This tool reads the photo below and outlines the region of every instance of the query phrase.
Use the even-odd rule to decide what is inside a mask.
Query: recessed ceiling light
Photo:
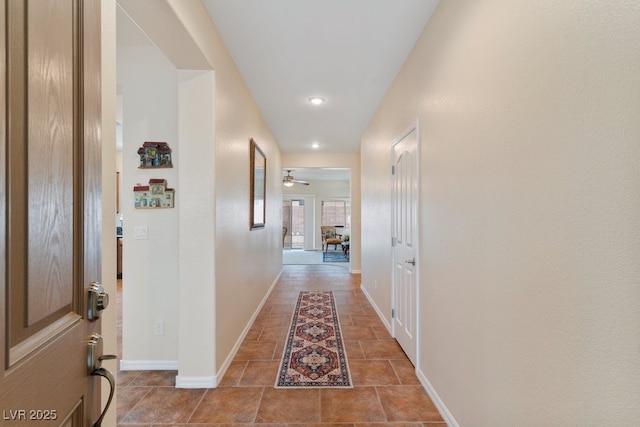
[[[319,143],[315,142],[313,143],[312,143],[311,147],[314,149],[318,149],[320,147]]]
[[[309,102],[313,104],[314,105],[320,105],[324,103],[325,101],[325,99],[321,97],[311,97],[310,99],[309,97]]]

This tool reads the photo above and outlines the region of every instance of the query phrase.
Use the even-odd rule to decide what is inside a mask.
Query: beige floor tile
[[[276,326],[264,326],[260,335],[257,341],[265,341],[270,342],[268,341],[275,342],[281,340],[285,340],[289,329],[289,325],[280,325]]]
[[[439,421],[443,421],[439,413],[424,389],[420,386],[382,386],[377,388],[384,411],[388,420],[394,422],[418,421],[422,422]]]
[[[336,307],[339,315],[361,315],[365,314],[361,304],[336,304]]]
[[[366,326],[374,328],[374,329],[379,328],[385,328],[382,322],[377,315],[352,314],[351,316],[353,321],[353,325],[363,327],[361,326]]]
[[[221,381],[219,385],[220,387],[237,386],[246,368],[248,361],[239,361],[234,360],[230,364]]]
[[[263,326],[272,325],[270,326],[278,325],[282,325],[289,324],[290,317],[289,315],[288,319],[286,315],[259,315],[254,322],[254,326],[258,325]]]
[[[364,359],[364,354],[361,346],[360,341],[354,340],[356,341],[350,341],[344,340],[345,349],[349,361],[355,360]]]
[[[406,355],[396,341],[361,341],[363,352],[366,359],[406,359]]]
[[[246,337],[245,335],[245,340],[250,341],[257,341],[261,334],[265,326],[261,325],[257,325],[253,324],[255,325],[248,331]]]
[[[273,386],[278,372],[279,362],[275,361],[249,361],[243,374],[238,383],[239,386]]]
[[[116,410],[117,416],[117,420],[120,421],[153,389],[149,387],[122,387],[118,389]]]
[[[354,427],[424,427],[424,425],[425,424],[416,422],[417,423],[383,423],[385,424],[377,423],[363,423],[355,424]]]
[[[374,387],[355,387],[351,389],[321,389],[321,417],[323,423],[341,423],[384,422],[386,419],[378,398]]]
[[[411,362],[407,359],[398,359],[396,360],[391,360],[390,362],[398,377],[402,385],[420,385],[420,382],[415,372],[415,368]]]
[[[175,380],[177,375],[177,371],[148,371],[143,375],[139,375],[129,383],[130,386],[152,386],[171,387],[175,386]]]
[[[372,328],[367,326],[356,326],[342,325],[341,328],[345,340],[378,340]]]
[[[388,360],[350,360],[349,365],[354,386],[369,385],[400,385],[400,382],[392,366]]]
[[[125,386],[130,385],[132,381],[144,372],[145,376],[149,371],[126,371],[118,370],[116,376],[116,384],[119,386]]]
[[[377,339],[380,340],[394,340],[389,331],[385,326],[374,326],[372,328]]]
[[[265,390],[256,419],[256,423],[315,423],[320,422],[320,390],[314,389],[283,389],[265,388]]]
[[[244,361],[253,360],[272,360],[273,358],[276,347],[276,342],[245,341],[240,347],[234,359],[234,360],[239,361],[246,360]]]
[[[124,424],[157,423],[172,423],[187,422],[190,415],[204,394],[205,390],[181,389],[176,389],[172,387],[153,387],[128,413],[119,423]]]
[[[227,387],[208,390],[195,410],[188,423],[250,423],[254,422],[258,407],[264,388],[262,387]]]

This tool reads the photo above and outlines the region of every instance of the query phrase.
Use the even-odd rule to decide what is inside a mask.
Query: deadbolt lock
[[[104,292],[103,286],[97,282],[92,282],[89,288],[88,293],[87,316],[88,320],[95,320],[99,319],[100,315],[100,311],[106,309],[109,303],[109,298],[108,294]]]

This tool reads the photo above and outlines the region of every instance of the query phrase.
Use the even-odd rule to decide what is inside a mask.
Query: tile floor
[[[117,376],[118,390],[117,414],[118,426],[160,426],[164,425],[207,426],[263,424],[308,427],[337,424],[346,427],[394,426],[399,427],[442,427],[446,425],[414,374],[414,368],[388,332],[360,290],[360,275],[351,274],[343,267],[320,265],[285,265],[282,276],[259,315],[218,387],[214,389],[175,389],[174,384],[176,371],[119,371]],[[299,290],[333,290],[335,296],[354,387],[350,389],[273,389],[291,317]]]

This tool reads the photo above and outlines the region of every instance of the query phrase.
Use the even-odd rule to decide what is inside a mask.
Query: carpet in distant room
[[[342,251],[325,251],[327,252],[323,252],[323,262],[349,262],[349,257],[348,253],[346,254]]]

